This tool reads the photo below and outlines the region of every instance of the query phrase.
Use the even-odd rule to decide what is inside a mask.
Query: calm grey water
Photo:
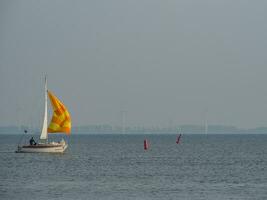
[[[211,200],[232,199],[236,200],[267,199],[267,135],[183,135],[180,145],[175,144],[176,135],[77,135],[73,134],[70,140],[70,146],[65,154],[19,154],[13,153],[20,136],[0,135],[0,199],[100,199],[117,200],[134,199],[151,200],[182,199]],[[143,151],[143,141],[146,137],[151,144],[148,151]]]

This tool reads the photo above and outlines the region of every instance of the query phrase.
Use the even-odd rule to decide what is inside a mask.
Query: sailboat
[[[43,125],[42,129],[38,143],[34,142],[29,145],[21,145],[23,146],[18,145],[17,153],[62,153],[67,149],[68,145],[63,138],[62,138],[60,142],[49,142],[48,139],[48,133],[64,133],[68,135],[70,135],[71,129],[71,118],[69,113],[67,109],[64,105],[52,92],[47,90],[47,80],[45,76],[45,105]],[[48,95],[50,100],[52,108],[53,108],[53,115],[50,123],[48,126],[47,119],[47,103]]]

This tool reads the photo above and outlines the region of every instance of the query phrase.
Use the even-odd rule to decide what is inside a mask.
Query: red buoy
[[[181,134],[177,137],[176,144],[179,144],[181,136]]]
[[[144,142],[144,150],[147,150],[149,146],[147,139],[145,139]]]

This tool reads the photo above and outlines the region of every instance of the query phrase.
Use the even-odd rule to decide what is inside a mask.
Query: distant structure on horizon
[[[99,124],[91,125],[77,126],[72,129],[73,135],[78,134],[177,134],[177,126],[182,130],[183,134],[205,134],[205,125],[182,125],[176,126],[175,125],[176,129],[169,129],[169,127],[155,127],[133,126],[126,126],[126,121],[122,129],[121,125],[117,126],[113,126],[108,124]],[[267,127],[260,127],[249,129],[241,129],[234,126],[216,125],[208,125],[208,134],[267,134]],[[31,128],[26,126],[0,126],[0,134],[21,134],[25,130],[27,130],[29,135],[39,134],[39,129],[35,128]]]
[[[126,119],[127,111],[123,110],[122,112],[121,110],[121,125],[122,133],[125,134],[126,130]]]

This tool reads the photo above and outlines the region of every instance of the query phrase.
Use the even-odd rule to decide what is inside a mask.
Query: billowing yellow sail
[[[48,90],[48,95],[50,99],[51,104],[53,108],[53,115],[50,123],[47,130],[48,130],[48,133],[53,133],[62,132],[68,134],[70,134],[71,128],[71,118],[69,113],[66,107],[62,104],[58,98],[49,91]]]

